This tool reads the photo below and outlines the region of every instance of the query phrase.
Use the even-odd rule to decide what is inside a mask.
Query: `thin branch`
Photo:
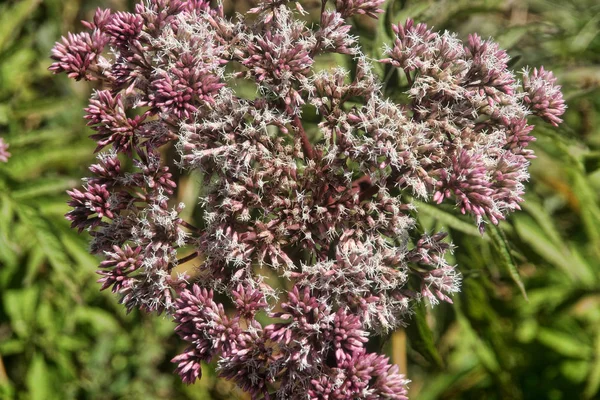
[[[195,232],[200,233],[201,231],[200,229],[192,225],[186,221],[182,220],[180,220],[180,224],[190,230]]]
[[[309,159],[315,159],[315,152],[312,145],[309,140],[307,135],[298,116],[294,115],[292,122],[292,124],[296,129],[300,137],[302,143],[303,151]]]
[[[408,81],[408,86],[411,88],[414,82],[413,78],[411,77],[410,72],[406,69],[404,69],[405,75]]]
[[[406,333],[404,329],[400,329],[392,334],[391,342],[392,340],[392,362],[397,365],[398,365],[400,373],[407,375],[406,374],[408,373],[407,368],[407,338]]]
[[[327,0],[322,0],[321,3],[321,17],[322,17],[325,11],[327,2],[329,1]]]
[[[177,260],[177,264],[180,265],[192,260],[195,258],[199,257],[199,253],[200,252],[196,251],[182,258]]]
[[[0,384],[4,384],[8,382],[8,378],[5,367],[1,356],[0,358]]]

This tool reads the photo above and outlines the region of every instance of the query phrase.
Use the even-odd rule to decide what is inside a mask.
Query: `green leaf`
[[[587,285],[593,285],[595,278],[586,267],[579,264],[576,259],[565,253],[544,235],[541,228],[530,218],[521,214],[513,217],[513,222],[516,230],[522,242],[526,243],[540,256],[549,263],[557,267],[574,280],[584,283]]]
[[[524,298],[527,300],[527,295],[524,284],[519,274],[518,269],[514,261],[507,241],[504,232],[496,225],[490,223],[488,226],[488,231],[492,240],[494,247],[498,252],[500,264],[505,268],[521,292]]]
[[[0,80],[3,93],[13,93],[17,96],[24,96],[24,91],[32,84],[31,73],[31,65],[35,63],[38,55],[34,48],[32,48],[32,42],[31,37],[27,37],[14,43],[12,49],[4,54],[5,58],[4,62],[0,64]],[[9,106],[4,112],[7,113],[6,117],[12,117],[12,107]],[[13,98],[12,105],[16,104],[16,98]]]
[[[536,28],[535,24],[531,23],[531,24],[522,25],[510,27],[506,29],[499,35],[495,37],[496,42],[497,41],[501,48],[506,49],[510,49],[522,39],[525,35],[529,34],[531,30]]]
[[[23,26],[25,20],[31,17],[32,13],[42,0],[20,0],[11,7],[7,4],[2,5],[0,9],[0,53],[10,44],[10,40],[17,30]]]
[[[45,339],[49,340],[50,342],[54,342],[60,333],[59,329],[61,324],[57,323],[60,318],[54,310],[53,305],[48,301],[41,301],[37,309],[36,317],[36,321],[39,328],[45,332]]]
[[[460,304],[461,300],[457,299],[455,303],[455,307],[458,325],[461,329],[461,340],[463,340],[471,346],[481,363],[488,371],[495,374],[499,374],[501,370],[500,365],[493,350],[478,335],[473,328],[470,322],[461,309]]]
[[[33,358],[27,373],[27,386],[29,390],[29,398],[32,400],[43,400],[55,398],[51,391],[50,376],[47,365],[42,354],[36,353]]]
[[[2,381],[4,380],[0,381],[0,398],[5,399],[14,399],[16,395],[14,386],[8,381]]]
[[[48,218],[54,222],[56,222],[56,217],[57,217],[68,226],[70,225],[64,216],[71,209],[67,204],[66,198],[63,198],[57,199],[47,199],[46,201],[40,202],[37,206],[40,214]]]
[[[574,165],[570,168],[568,168],[568,172],[571,178],[573,193],[578,197],[581,217],[584,226],[589,237],[592,242],[600,246],[600,208],[597,202],[597,194],[592,190],[592,186],[588,181],[585,175],[581,164],[578,161],[576,166]]]
[[[420,400],[439,400],[445,393],[452,392],[454,388],[461,387],[464,385],[469,385],[473,383],[473,381],[480,382],[485,379],[485,377],[480,366],[471,366],[471,365],[465,368],[455,369],[442,375],[439,375],[428,377],[427,384],[420,388],[417,394],[411,393],[411,398],[416,398]]]
[[[71,230],[69,233],[63,233],[60,235],[60,239],[68,253],[73,259],[77,261],[79,265],[85,269],[93,270],[99,263],[98,259],[92,255],[87,250],[87,242]]]
[[[581,52],[588,48],[592,42],[598,35],[600,31],[598,28],[598,24],[600,21],[600,14],[597,14],[592,18],[588,21],[578,34],[573,39],[571,43],[571,50],[575,52]]]
[[[522,206],[524,210],[532,216],[550,240],[558,247],[564,247],[564,241],[556,228],[552,217],[539,203],[532,199],[526,199]]]
[[[537,338],[539,342],[558,353],[567,357],[587,360],[592,358],[592,350],[589,345],[578,340],[573,335],[555,330],[544,328],[540,328],[537,335]]]
[[[14,211],[12,202],[8,195],[0,193],[0,261],[6,264],[6,267],[12,267],[16,265],[18,261],[18,251],[19,249],[16,243],[12,240],[13,236],[13,227]]]
[[[410,323],[406,328],[407,336],[410,341],[411,347],[415,350],[435,366],[440,369],[444,367],[443,361],[435,345],[432,332],[426,320],[427,311],[424,302],[419,302],[414,308],[415,313],[412,316]]]
[[[33,247],[31,251],[29,252],[26,264],[25,265],[25,270],[26,272],[22,283],[26,286],[29,286],[33,284],[35,278],[43,266],[44,261],[46,258],[43,251],[40,247]]]
[[[20,339],[7,339],[9,340],[4,340],[0,342],[0,352],[4,357],[9,355],[22,353],[26,349],[26,345],[24,341]]]
[[[590,399],[594,398],[599,393],[600,389],[600,335],[598,332],[595,338],[594,359],[589,374],[585,388],[584,393],[584,399]]]
[[[387,21],[392,24],[400,23],[404,24],[408,18],[412,18],[418,22],[419,18],[432,6],[426,2],[415,2],[410,4],[406,7],[404,7],[392,15],[390,15]]]
[[[42,153],[38,148],[20,152],[18,157],[12,157],[10,162],[3,166],[4,170],[14,179],[18,181],[25,181],[36,178],[46,170],[62,167],[70,167],[84,161],[89,161],[92,157],[89,145],[77,145],[65,146],[63,145],[51,148],[46,148]]]
[[[36,180],[34,184],[29,184],[12,192],[12,198],[16,200],[26,200],[43,197],[43,201],[46,201],[47,196],[55,194],[64,194],[66,190],[74,187],[78,185],[79,181],[73,178],[47,178],[42,180]]]
[[[24,223],[30,226],[41,248],[56,272],[66,276],[66,272],[71,263],[66,255],[63,247],[52,228],[46,220],[38,215],[35,210],[29,207],[22,206],[17,209],[20,216]]]
[[[600,249],[600,207],[597,196],[585,173],[585,168],[581,157],[574,155],[572,149],[573,145],[577,143],[574,139],[570,141],[566,139],[569,135],[577,134],[566,128],[562,127],[566,135],[559,135],[554,130],[546,129],[539,130],[544,134],[545,138],[550,140],[553,145],[555,151],[558,151],[562,164],[561,166],[568,175],[571,183],[571,189],[573,194],[579,202],[577,211],[579,211],[584,228],[592,243],[595,249]]]
[[[44,142],[59,142],[64,144],[64,140],[66,137],[73,136],[66,133],[64,129],[60,128],[55,128],[51,129],[44,129],[25,132],[20,131],[10,135],[5,139],[9,143],[12,149],[29,145],[37,145],[35,146],[48,145]]]
[[[69,98],[49,98],[41,97],[30,102],[19,104],[14,110],[15,117],[20,118],[33,117],[31,116],[40,117],[53,117],[73,110],[73,99]]]
[[[578,360],[566,360],[561,363],[560,366],[561,373],[565,376],[565,378],[574,383],[579,384],[583,383],[590,368],[590,364],[588,361]]]
[[[32,328],[34,325],[34,319],[39,296],[39,287],[34,287],[9,290],[4,292],[2,296],[4,305],[4,309],[6,313],[10,318],[10,322],[15,333],[22,338],[27,338],[32,332]]]
[[[112,333],[119,331],[119,325],[114,315],[100,308],[84,307],[78,307],[75,311],[75,318],[79,324],[88,324],[94,331],[96,335],[103,332]]]
[[[423,213],[437,220],[442,224],[448,227],[469,235],[480,237],[484,240],[489,240],[486,236],[482,236],[477,228],[474,224],[467,223],[454,215],[444,211],[438,207],[427,204],[419,201],[413,200],[414,205],[416,206],[418,211]]]

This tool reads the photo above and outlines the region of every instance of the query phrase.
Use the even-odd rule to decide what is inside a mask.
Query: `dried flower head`
[[[439,33],[411,20],[392,26],[395,38],[382,61],[400,71],[407,86],[403,103],[387,98],[369,60],[351,34],[350,17],[361,14],[376,18],[383,0],[322,0],[320,22],[313,26],[304,21],[305,9],[295,0],[262,1],[249,15],[227,19],[221,7],[211,8],[208,1],[150,0],[139,3],[133,13],[98,11],[86,32],[68,36],[53,49],[51,71],[67,73],[72,79],[101,79],[104,89],[94,92],[85,116],[100,150],[110,145],[92,166],[84,188],[70,191],[72,210],[67,215],[74,227],[92,234],[91,252],[106,256],[100,267],[102,289],[113,288],[128,310],[135,308],[173,315],[176,331],[189,346],[172,361],[185,384],[201,377],[201,361],[217,360],[219,375],[232,380],[254,398],[317,399],[406,399],[408,381],[386,357],[366,351],[369,336],[386,332],[408,323],[415,302],[449,302],[460,286],[460,274],[444,257],[453,248],[443,233],[416,235],[412,196],[431,203],[453,202],[463,214],[473,215],[483,234],[485,221],[496,224],[520,206],[532,151],[526,147],[534,138],[526,117],[533,113],[555,125],[566,108],[554,75],[542,69],[524,73],[522,86],[508,67],[509,56],[495,43],[473,34],[465,43],[449,32]],[[183,204],[175,202],[177,187],[171,166],[177,165],[183,174],[197,171],[202,177],[199,221],[182,219]],[[318,67],[315,58],[330,53],[350,55],[354,70]],[[175,266],[196,260],[195,279],[173,273]],[[242,83],[256,86],[255,98],[241,97],[237,90]],[[317,109],[319,122],[310,126],[303,118],[306,108]],[[178,159],[170,164],[163,150],[176,148]],[[273,275],[287,279],[289,283],[274,286]],[[264,326],[256,320],[258,314],[272,319]]]

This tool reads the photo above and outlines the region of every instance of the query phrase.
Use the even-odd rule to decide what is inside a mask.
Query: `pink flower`
[[[51,56],[56,62],[51,65],[49,70],[55,73],[65,72],[71,78],[78,80],[82,79],[89,80],[97,79],[96,70],[98,59],[109,39],[99,30],[94,30],[91,34],[87,32],[76,34],[69,33],[66,38],[64,36],[61,43],[57,43],[52,50]]]
[[[9,144],[6,143],[3,138],[0,138],[0,162],[8,162],[8,158],[10,158],[11,154],[12,153],[8,152]]]
[[[553,125],[556,126],[563,121],[559,117],[565,112],[566,108],[560,86],[555,84],[557,80],[551,71],[547,71],[542,67],[539,69],[535,68],[530,75],[526,70],[523,74],[523,88],[526,94],[524,100],[534,113]]]

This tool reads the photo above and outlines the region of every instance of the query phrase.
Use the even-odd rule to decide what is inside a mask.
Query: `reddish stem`
[[[199,253],[196,251],[180,259],[178,259],[178,265],[180,265],[192,260],[197,257],[198,257]]]
[[[414,83],[413,79],[410,74],[410,72],[406,69],[404,69],[405,75],[408,81],[408,84],[411,88],[413,84]]]
[[[199,232],[197,233],[201,232],[200,229],[183,220],[180,220],[180,224],[185,227],[192,231]]]
[[[299,117],[295,114],[293,118],[292,124],[296,129],[300,137],[302,144],[303,150],[306,156],[310,159],[314,159],[315,153],[313,148],[303,127]]]

